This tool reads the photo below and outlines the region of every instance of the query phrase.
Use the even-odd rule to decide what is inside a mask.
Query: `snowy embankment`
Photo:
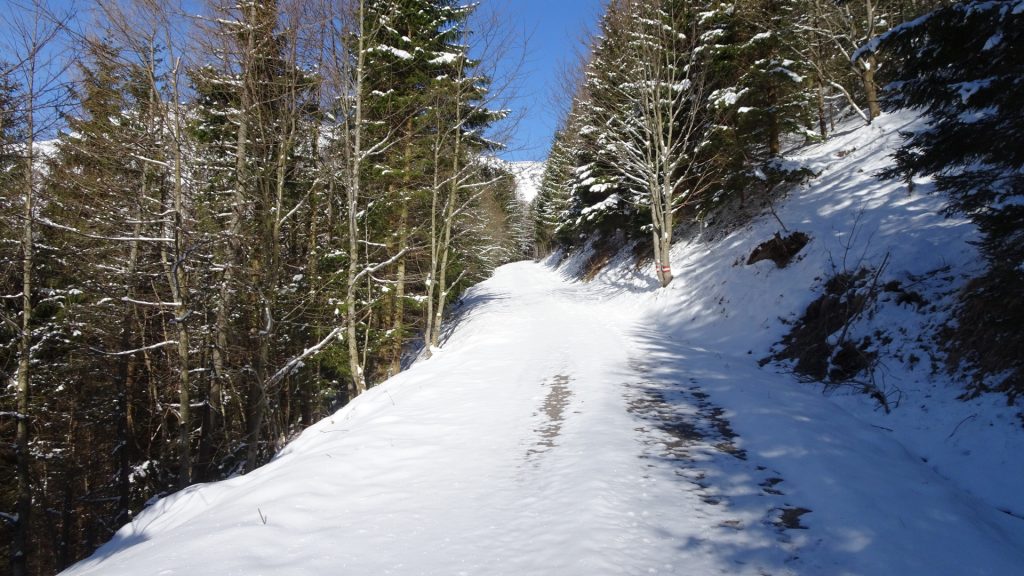
[[[872,179],[898,129],[910,119],[890,116],[794,156],[821,175],[776,207],[785,226],[812,236],[798,260],[781,270],[769,261],[744,265],[752,249],[780,229],[770,214],[711,242],[685,242],[674,247],[675,282],[661,291],[625,257],[588,284],[571,280],[573,259],[560,270],[532,262],[509,265],[469,292],[444,348],[306,431],[270,464],[244,477],[185,490],[150,506],[95,555],[65,573],[79,575],[433,574],[442,575],[766,574],[779,575],[1016,575],[1024,564],[1024,435],[1012,409],[998,396],[958,402],[959,386],[931,372],[929,341],[918,341],[918,332],[941,321],[964,277],[977,269],[971,225],[936,215],[941,203],[922,182],[913,191]],[[885,264],[881,277],[911,283],[928,306],[918,308],[880,298],[849,332],[885,335],[877,379],[895,406],[887,416],[866,396],[800,383],[781,366],[757,366],[795,318],[820,294],[825,279],[836,270]]]

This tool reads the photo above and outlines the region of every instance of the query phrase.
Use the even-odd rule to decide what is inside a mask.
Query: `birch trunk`
[[[359,263],[357,214],[360,191],[360,174],[362,166],[362,94],[364,79],[365,53],[365,0],[360,0],[358,17],[359,23],[358,53],[355,74],[355,106],[352,130],[352,153],[347,196],[349,260],[347,275],[346,314],[347,331],[346,335],[350,372],[356,395],[366,392],[366,383],[359,353],[356,326],[356,286]]]
[[[426,323],[423,336],[424,346],[424,353],[427,357],[431,356],[433,344],[435,299],[434,294],[437,287],[437,280],[439,261],[438,216],[438,207],[441,192],[440,155],[442,133],[440,129],[435,136],[433,155],[433,181],[431,191],[430,231],[430,268],[426,280],[427,307],[425,317]]]
[[[190,358],[189,335],[186,325],[188,313],[188,291],[185,256],[186,252],[184,230],[186,218],[184,214],[185,206],[182,166],[182,147],[181,115],[177,76],[181,63],[179,57],[170,73],[170,83],[173,112],[171,118],[164,114],[164,120],[171,120],[172,155],[174,164],[172,177],[173,195],[171,202],[173,252],[168,253],[166,247],[161,247],[164,269],[174,304],[174,321],[177,343],[178,380],[179,390],[179,463],[178,486],[184,488],[190,484],[192,475],[191,452],[191,429]],[[156,92],[155,71],[151,71],[151,78],[154,83],[152,90]]]
[[[458,199],[461,144],[461,115],[457,114],[455,126],[455,141],[453,153],[453,167],[449,194],[445,207],[445,214],[442,220],[442,232],[443,240],[440,244],[439,249],[440,259],[437,270],[437,299],[435,307],[429,346],[436,348],[439,344],[442,323],[448,291],[447,280],[447,268],[450,251],[451,239],[455,208]]]

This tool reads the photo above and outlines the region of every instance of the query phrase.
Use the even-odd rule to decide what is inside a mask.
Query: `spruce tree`
[[[927,126],[904,135],[906,140],[895,155],[895,166],[883,174],[912,182],[915,176],[933,176],[937,189],[949,196],[948,212],[968,215],[977,223],[983,235],[981,248],[990,268],[986,275],[972,283],[963,295],[953,347],[954,360],[963,358],[986,373],[1011,373],[1000,385],[1013,396],[1024,393],[1024,364],[1019,353],[1024,347],[1020,327],[1024,312],[1019,295],[1024,288],[1024,147],[1015,144],[1024,140],[1024,14],[1017,1],[961,2],[937,10],[896,28],[867,45],[857,56],[863,58],[877,54],[890,62],[884,101],[887,107],[920,109],[927,117]]]
[[[571,245],[568,237],[563,228],[565,220],[562,215],[570,198],[569,183],[575,167],[573,151],[574,144],[573,133],[564,128],[555,133],[542,176],[538,193],[533,203],[535,257],[540,258],[552,252],[556,245],[566,248]]]
[[[790,175],[779,173],[777,160],[787,137],[796,133],[800,141],[817,136],[808,129],[813,115],[813,102],[809,88],[809,67],[797,47],[803,41],[794,29],[799,13],[800,4],[787,0],[759,0],[747,2],[718,3],[702,15],[704,27],[702,51],[706,58],[713,90],[709,114],[722,117],[709,139],[709,145],[717,150],[723,165],[723,198],[739,195],[742,201],[753,191],[768,191]]]
[[[583,82],[576,92],[564,126],[556,136],[551,153],[551,161],[545,178],[543,203],[549,195],[556,204],[543,207],[543,211],[553,217],[555,209],[561,222],[556,228],[560,243],[567,247],[580,245],[585,238],[608,239],[619,233],[632,238],[641,236],[646,216],[642,206],[633,202],[633,192],[617,165],[614,146],[620,133],[608,122],[627,112],[630,105],[620,87],[629,83],[626,67],[626,51],[631,40],[627,25],[635,15],[630,12],[634,7],[630,1],[617,1],[609,4],[599,23],[599,33],[592,41],[589,58],[583,72]]]
[[[381,259],[400,254],[390,272],[379,318],[379,328],[366,327],[379,335],[379,349],[384,361],[378,370],[383,378],[399,371],[403,349],[414,328],[423,324],[407,316],[407,306],[416,303],[421,284],[410,281],[411,272],[424,269],[425,264],[413,254],[406,254],[412,246],[426,241],[413,224],[427,215],[430,165],[432,161],[430,116],[441,86],[439,80],[454,75],[453,67],[462,50],[457,44],[464,22],[458,4],[451,0],[375,0],[367,4],[369,27],[375,31],[366,58],[365,111],[370,141],[393,140],[393,144],[372,159],[367,177],[368,191],[374,198],[373,227],[381,233],[379,243],[387,248]]]
[[[19,255],[18,244],[19,202],[16,190],[24,165],[21,161],[17,144],[22,138],[23,123],[17,107],[17,96],[20,88],[14,80],[9,63],[0,61],[0,237],[6,240],[0,244],[0,292],[6,296],[20,293]],[[10,440],[16,437],[16,418],[0,418],[0,435],[4,440],[0,456],[5,465],[0,468],[0,509],[7,511],[15,510],[18,494],[18,477],[15,464],[18,456]],[[0,303],[0,366],[4,367],[2,377],[9,382],[13,376],[12,367],[17,365],[17,352],[20,333],[17,323],[19,303],[13,298],[2,298]],[[17,413],[17,398],[5,388],[0,395],[0,411]],[[5,537],[0,542],[0,556],[11,559],[11,540]],[[4,534],[16,527],[12,519],[4,516]]]
[[[152,185],[160,179],[149,170],[152,162],[161,158],[156,139],[143,120],[150,100],[140,70],[125,63],[117,49],[108,42],[93,40],[84,43],[85,58],[78,64],[81,80],[71,90],[79,105],[77,113],[68,118],[68,131],[61,134],[49,164],[47,186],[53,199],[51,219],[80,232],[53,239],[60,248],[58,284],[82,294],[80,305],[64,307],[64,322],[73,328],[76,350],[87,350],[59,386],[69,392],[71,403],[97,408],[93,411],[80,408],[68,415],[116,431],[110,437],[97,440],[111,442],[110,459],[100,459],[89,470],[104,471],[104,480],[89,482],[95,492],[89,498],[107,498],[117,506],[109,512],[117,525],[128,520],[141,495],[131,487],[130,475],[141,454],[133,434],[131,421],[143,428],[164,418],[139,399],[147,385],[137,355],[126,353],[147,343],[164,339],[153,331],[138,329],[146,322],[136,302],[159,301],[161,296],[152,292],[152,278],[159,273],[159,252],[156,243],[136,240],[143,236],[159,237],[157,207],[147,204],[146,177]],[[113,401],[93,404],[87,396],[78,396],[83,383]],[[163,467],[162,453],[143,456]],[[162,387],[161,382],[151,381],[147,384]]]

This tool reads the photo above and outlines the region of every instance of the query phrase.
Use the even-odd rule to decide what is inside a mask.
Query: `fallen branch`
[[[977,417],[979,415],[976,413],[971,415],[970,415],[959,422],[952,432],[947,436],[946,440],[952,438],[962,425],[967,422],[967,421]]]

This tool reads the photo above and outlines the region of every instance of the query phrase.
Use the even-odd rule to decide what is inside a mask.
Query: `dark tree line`
[[[500,147],[485,136],[505,116],[491,88],[490,54],[469,52],[496,31],[472,27],[473,9],[452,0],[300,0],[213,2],[201,17],[190,17],[167,1],[97,2],[88,5],[98,24],[77,35],[42,4],[17,7],[27,34],[11,45],[0,68],[0,280],[2,291],[0,429],[3,439],[0,508],[5,551],[14,574],[51,574],[91,552],[152,498],[189,485],[250,471],[273,456],[294,434],[397,371],[415,355],[442,344],[440,323],[451,300],[498,265],[531,250],[511,172],[488,158]],[[46,75],[63,51],[77,56],[68,68]]]

